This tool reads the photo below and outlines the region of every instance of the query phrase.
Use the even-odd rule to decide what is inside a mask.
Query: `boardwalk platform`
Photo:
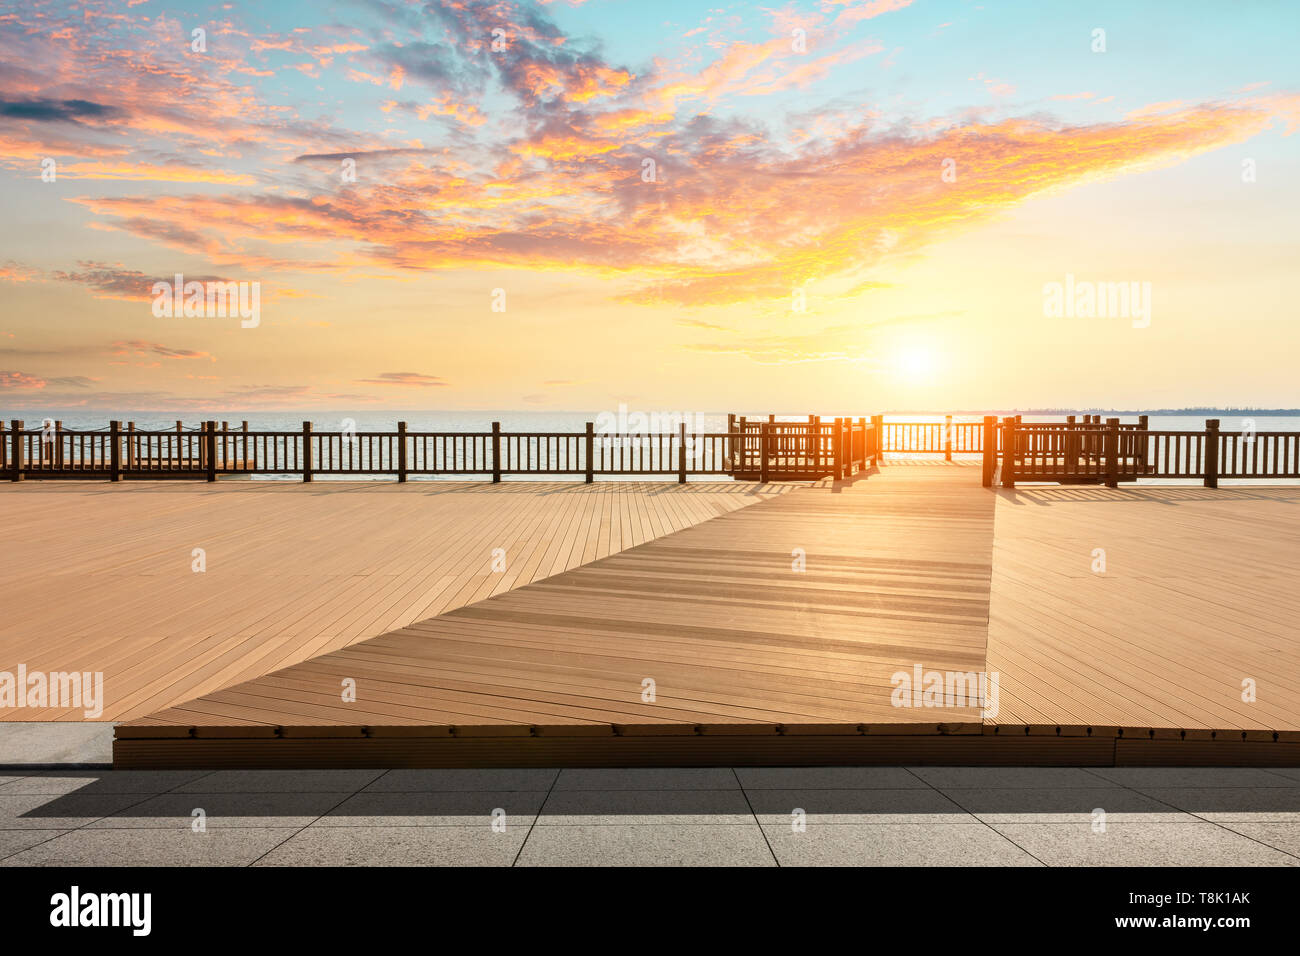
[[[789,489],[726,482],[599,482],[589,486],[567,482],[313,482],[231,481],[209,486],[189,483],[28,482],[0,485],[0,672],[101,672],[104,676],[103,720],[122,720],[145,715],[598,559]],[[83,720],[83,707],[26,707],[0,710],[2,720]]]
[[[299,766],[304,767],[926,763],[1300,765],[1300,637],[1294,623],[1300,610],[1300,489],[1055,488],[981,489],[976,469],[919,463],[886,466],[851,481],[812,483],[548,577],[129,721],[118,726],[114,762],[121,767]],[[997,694],[982,701],[897,697],[896,674],[997,674]]]

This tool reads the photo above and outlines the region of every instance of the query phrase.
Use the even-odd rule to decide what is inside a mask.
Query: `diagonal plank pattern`
[[[856,732],[861,724],[890,724],[894,732],[980,732],[979,711],[965,708],[902,710],[891,705],[891,674],[919,663],[939,670],[980,671],[984,662],[994,498],[970,493],[968,472],[937,468],[803,488],[548,579],[209,695],[119,728],[119,736],[211,734],[371,736],[411,733],[447,736],[738,733]],[[357,701],[343,702],[340,689],[349,678],[357,683]],[[642,698],[652,680],[654,701]]]
[[[58,482],[6,485],[0,497],[0,571],[6,612],[0,622],[0,672],[103,672],[105,687],[104,720],[141,716],[581,565],[788,490],[788,486],[699,481],[682,486],[660,482],[502,482],[341,482],[289,483],[229,481],[210,486],[159,482],[121,484]],[[20,720],[83,719],[84,709],[30,706],[0,714]],[[503,554],[504,570],[493,571],[493,551]],[[202,572],[197,571],[195,548],[202,551]]]
[[[981,489],[969,469],[909,463],[840,483],[824,480],[571,570],[118,726],[114,760],[121,766],[368,766],[809,764],[813,763],[1300,764],[1300,637],[1295,628],[1299,577],[1297,489],[1061,488]],[[894,674],[926,671],[999,673],[997,708],[893,706]],[[1106,549],[1107,568],[1094,573],[1095,548]],[[1246,678],[1258,685],[1256,700],[1242,698]],[[345,701],[340,689],[355,684],[356,701]]]
[[[1046,487],[999,492],[989,647],[989,669],[1002,672],[999,723],[1025,725],[1036,733],[1123,730],[1127,736],[1178,739],[1300,739],[1300,546],[1300,488],[1281,486],[1203,488],[1142,486],[1123,489]]]

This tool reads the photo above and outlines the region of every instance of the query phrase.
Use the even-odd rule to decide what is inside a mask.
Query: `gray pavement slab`
[[[443,792],[378,792],[366,790],[350,796],[327,813],[318,823],[323,826],[347,827],[404,826],[487,826],[495,819],[504,819],[507,827],[520,823],[531,824],[546,797],[546,791],[500,791],[474,790]]]
[[[678,824],[682,825],[733,824],[754,825],[754,817],[742,791],[683,788],[674,790],[556,790],[550,796],[538,821],[539,825],[641,825]]]
[[[806,820],[822,823],[915,823],[932,824],[974,822],[974,818],[945,794],[930,788],[917,789],[865,789],[747,790],[746,794],[760,823],[776,825],[793,822],[795,810],[802,811]]]
[[[735,772],[731,768],[588,768],[562,770],[555,784],[555,791],[578,790],[671,790],[692,789],[719,790],[741,788]]]
[[[170,866],[248,866],[295,832],[292,828],[209,829],[206,834],[174,829],[77,829],[1,860],[2,866],[130,866],[145,865]]]
[[[1104,832],[1095,832],[1089,824],[1017,823],[990,824],[998,831],[1049,866],[1231,866],[1298,865],[1300,860],[1259,843],[1241,834],[1207,822],[1122,822],[1108,823]]]
[[[930,785],[941,789],[954,788],[966,789],[987,788],[1023,788],[1036,789],[1062,787],[1072,788],[1111,787],[1114,783],[1095,776],[1089,769],[1057,767],[932,767],[908,767],[911,772]]]
[[[364,791],[405,792],[502,791],[520,790],[525,791],[548,791],[561,771],[553,768],[485,768],[481,769],[395,769],[387,771],[364,787]]]
[[[1097,788],[1043,788],[969,789],[943,788],[942,793],[979,819],[989,822],[1075,823],[1090,824],[1094,817],[1116,820],[1135,819],[1170,822],[1193,822],[1195,818],[1152,797],[1121,787],[1101,787]]]
[[[112,761],[112,744],[114,723],[78,721],[5,721],[0,728],[0,767],[64,765],[86,765],[109,766]]]
[[[559,825],[534,827],[517,863],[523,866],[774,866],[775,861],[757,825],[659,823],[646,825]]]
[[[983,824],[973,820],[967,823],[837,824],[809,822],[805,831],[796,832],[791,825],[763,825],[764,832],[781,866],[994,866],[1039,865],[1032,857],[1006,838]]]
[[[308,827],[295,834],[257,862],[257,866],[511,866],[530,828],[526,823],[511,825],[508,821],[504,832],[494,831],[487,819],[474,826]]]

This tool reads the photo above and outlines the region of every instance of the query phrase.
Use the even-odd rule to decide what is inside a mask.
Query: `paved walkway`
[[[0,866],[85,865],[991,865],[1300,865],[1300,769],[849,768],[717,768],[682,769],[585,769],[51,772],[0,777]],[[206,830],[194,831],[201,810]]]

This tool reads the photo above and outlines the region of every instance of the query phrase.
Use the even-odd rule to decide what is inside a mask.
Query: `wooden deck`
[[[0,632],[1,668],[89,669],[104,660],[114,713],[133,718],[117,727],[118,766],[399,766],[951,763],[1300,765],[1300,488],[1076,487],[982,489],[979,468],[948,462],[892,461],[851,481],[775,486],[688,484],[317,485],[108,487],[30,486],[0,499],[9,516],[2,562],[7,606],[20,611]],[[996,714],[969,703],[895,707],[894,674],[928,672],[997,673]],[[505,575],[490,572],[490,550],[504,540],[511,559]],[[189,572],[190,548],[207,546],[208,572]]]
[[[115,754],[120,766],[444,766],[570,764],[839,763],[1300,764],[1300,638],[1294,625],[1300,603],[1300,489],[981,489],[975,469],[915,462],[844,482],[819,482],[549,578],[118,726]],[[896,707],[891,676],[920,666],[925,671],[999,673],[998,715],[983,717],[978,706]],[[1241,702],[1242,679],[1257,681],[1257,703]],[[1097,547],[1106,548],[1107,571],[1091,571]],[[345,703],[339,688],[355,680],[358,700]],[[654,681],[654,700],[643,698],[646,679]],[[804,571],[792,567],[799,548],[804,552]]]
[[[988,667],[1003,673],[1000,723],[1028,727],[1031,733],[1108,733],[1123,727],[1125,735],[1177,740],[1240,739],[1271,741],[1275,732],[1300,741],[1300,523],[1300,488],[1289,486],[1219,489],[1144,486],[1124,489],[1040,487],[998,492]],[[1247,680],[1255,683],[1255,701],[1242,700]],[[1104,556],[1105,570],[1092,568]]]
[[[317,482],[310,485],[250,481],[203,485],[170,483],[36,482],[0,486],[0,670],[103,672],[106,698],[102,719],[118,720],[141,716],[590,562],[787,490],[788,486],[696,481],[683,486],[659,482],[503,482]],[[83,720],[80,708],[28,707],[0,710],[4,720]],[[206,571],[192,571],[195,548],[205,551]],[[505,550],[504,571],[493,571],[493,549]]]

